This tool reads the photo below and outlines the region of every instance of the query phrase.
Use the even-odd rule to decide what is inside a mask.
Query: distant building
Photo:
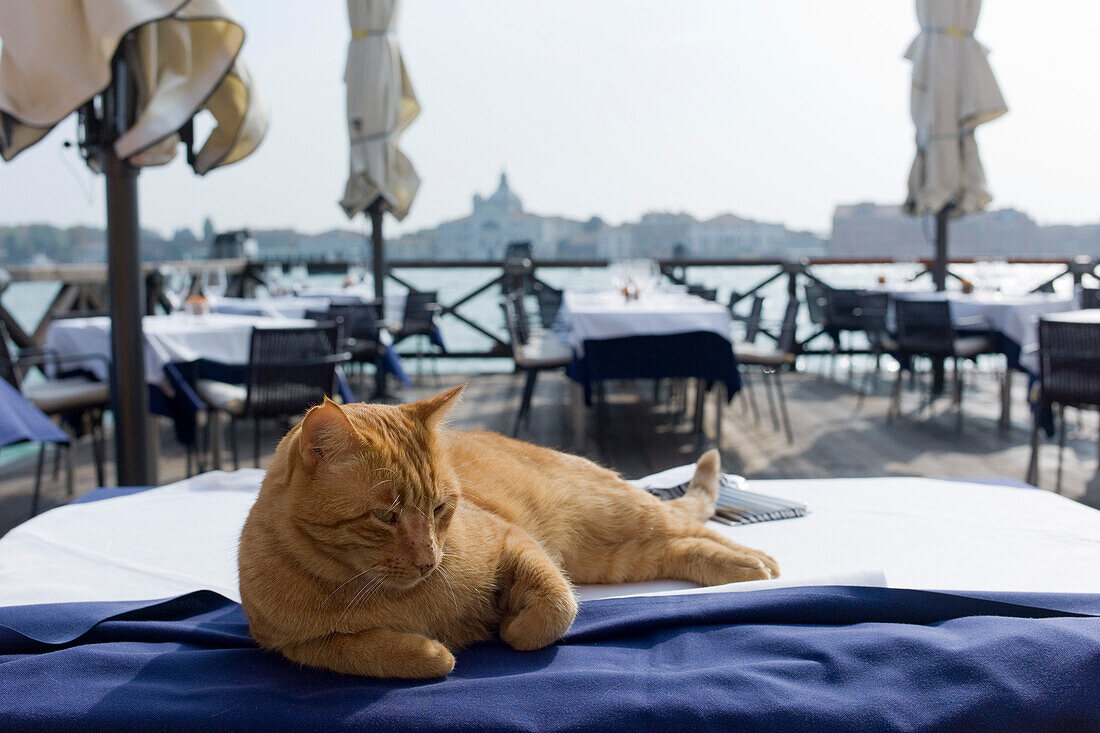
[[[687,256],[702,259],[782,258],[821,255],[824,250],[824,240],[812,233],[790,231],[784,225],[766,223],[749,220],[730,214],[723,214],[709,220],[693,224],[689,227],[685,241]]]
[[[530,241],[536,258],[557,258],[561,249],[569,250],[569,243],[582,232],[583,222],[560,217],[545,217],[523,211],[521,199],[510,189],[506,174],[502,172],[497,190],[487,198],[474,194],[471,216],[439,224],[435,231],[434,259],[475,260],[489,260],[502,259],[507,244],[516,241]]]
[[[897,258],[914,258],[931,256],[935,234],[935,222],[932,216],[915,217],[905,214],[898,205],[860,204],[836,206],[833,218],[833,230],[827,253],[833,257],[891,256]],[[1044,229],[1078,230],[1082,227],[1040,227],[1025,213],[1012,209],[984,211],[951,220],[949,224],[949,247],[952,256],[1021,256],[1043,254],[1066,254],[1049,245]],[[1068,233],[1062,233],[1066,239],[1071,239]]]

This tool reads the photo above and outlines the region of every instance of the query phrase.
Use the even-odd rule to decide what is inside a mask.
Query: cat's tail
[[[715,448],[704,453],[697,461],[695,472],[684,495],[674,500],[670,501],[666,504],[683,515],[700,522],[704,522],[714,515],[719,492],[720,472],[720,454]]]

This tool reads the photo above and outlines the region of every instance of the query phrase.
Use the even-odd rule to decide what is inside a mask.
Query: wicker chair
[[[537,299],[539,311],[539,317],[541,324],[544,329],[551,329],[555,322],[562,303],[563,295],[563,291],[546,286],[539,285],[535,291]]]
[[[1081,309],[1100,309],[1100,288],[1082,288],[1080,293]]]
[[[866,395],[870,387],[869,381],[873,379],[877,383],[882,354],[897,350],[898,344],[890,334],[887,323],[887,318],[890,299],[886,292],[862,292],[859,297],[859,317],[862,329],[867,338],[871,354],[874,358],[874,369],[865,370],[857,403],[857,409],[861,408]]]
[[[438,383],[438,352],[432,349],[432,336],[437,332],[436,317],[439,312],[437,291],[416,291],[410,290],[406,298],[402,325],[394,336],[395,343],[411,337],[417,336],[417,373],[421,373],[426,344],[428,353],[432,358],[433,372]]]
[[[1039,327],[1039,409],[1044,411],[1058,405],[1059,439],[1059,458],[1055,491],[1061,492],[1063,457],[1066,434],[1065,407],[1100,407],[1100,370],[1096,369],[1100,361],[1100,323],[1086,323],[1041,319]],[[1031,441],[1031,452],[1026,480],[1037,486],[1040,418],[1038,412],[1033,422]]]
[[[235,424],[239,418],[252,418],[254,423],[254,464],[259,467],[260,419],[287,418],[304,413],[309,407],[321,403],[324,397],[333,393],[337,366],[351,358],[349,353],[339,351],[339,326],[327,323],[316,328],[253,328],[249,358],[243,385],[235,385],[204,379],[197,381],[196,390],[213,410],[227,413],[231,419],[230,436],[235,469],[239,464]],[[216,419],[208,422],[209,430],[217,430]]]
[[[775,347],[755,343],[758,326],[749,332],[753,340],[735,344],[734,351],[738,363],[744,366],[755,366],[760,367],[771,414],[774,429],[778,431],[779,425],[771,388],[774,386],[785,432],[788,443],[793,443],[793,433],[791,427],[781,380],[782,370],[791,366],[796,361],[795,336],[797,324],[797,316],[800,304],[797,300],[792,299],[788,303]],[[757,412],[750,386],[748,392],[753,411]],[[748,373],[744,371],[744,376],[748,378]]]
[[[689,284],[687,287],[687,291],[689,295],[693,295],[711,301],[717,301],[717,290],[713,288],[709,288],[705,286],[696,284]]]
[[[348,304],[332,304],[326,311],[306,311],[305,318],[320,322],[336,322],[341,326],[340,335],[340,350],[350,354],[349,364],[359,364],[361,377],[364,365],[371,364],[377,366],[383,352],[382,321],[379,308],[375,303],[350,303]]]
[[[913,369],[913,358],[923,356],[932,359],[952,359],[954,368],[953,397],[956,413],[956,428],[961,431],[962,425],[963,372],[960,368],[960,360],[975,359],[982,354],[998,353],[990,337],[980,335],[959,337],[956,333],[950,310],[950,304],[947,300],[927,301],[897,299],[895,303],[897,353],[902,366],[897,373],[891,402],[887,415],[888,422],[900,415],[900,403],[903,372]],[[932,400],[931,390],[925,404],[930,404]]]
[[[50,417],[66,419],[59,422],[74,438],[65,446],[67,459],[66,490],[70,497],[74,492],[73,460],[76,432],[87,432],[91,438],[98,486],[105,486],[103,415],[110,406],[110,389],[108,384],[80,375],[52,378],[46,371],[61,372],[65,362],[85,362],[91,359],[107,361],[102,355],[75,355],[63,357],[43,349],[23,349],[15,360],[8,348],[9,336],[4,324],[0,321],[0,377],[19,390],[26,400]],[[39,453],[31,512],[32,517],[37,514],[46,447],[42,446]],[[30,384],[22,384],[28,368],[37,367],[48,376],[45,380]],[[58,444],[58,452],[63,444]]]
[[[572,358],[572,349],[558,341],[549,333],[536,335],[531,333],[523,303],[523,291],[516,291],[505,297],[501,304],[511,341],[514,362],[517,370],[525,372],[526,378],[520,406],[512,431],[513,436],[517,436],[525,418],[529,420],[530,406],[539,372],[547,370],[563,368],[569,364]]]

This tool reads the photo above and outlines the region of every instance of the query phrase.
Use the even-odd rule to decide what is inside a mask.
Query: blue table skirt
[[[701,331],[677,334],[637,336],[584,341],[584,357],[575,357],[567,369],[568,376],[584,386],[586,402],[590,403],[592,386],[601,380],[621,379],[701,378],[710,384],[717,382],[725,383],[728,400],[741,388],[741,378],[730,341],[715,333]]]
[[[0,447],[26,441],[43,442],[68,443],[69,439],[65,432],[61,429],[36,407],[25,399],[19,391],[0,377]]]
[[[241,606],[208,590],[157,602],[61,604],[0,608],[0,714],[4,730],[141,730],[616,731],[834,731],[839,730],[1100,731],[1100,595],[942,593],[865,587],[808,587],[739,593],[605,600],[584,603],[572,628],[559,643],[538,652],[516,652],[494,638],[458,653],[456,669],[447,679],[415,682],[371,680],[304,668],[254,646]]]

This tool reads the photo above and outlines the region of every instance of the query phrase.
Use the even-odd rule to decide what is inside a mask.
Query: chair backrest
[[[819,283],[813,282],[805,285],[804,291],[810,319],[813,324],[824,326],[827,324],[828,313],[827,312],[828,300],[826,287]]]
[[[253,328],[246,382],[247,390],[245,415],[259,417],[270,417],[296,414],[322,402],[324,397],[332,393],[335,379],[335,368],[344,355],[338,354],[338,326],[333,323],[312,328]]]
[[[1100,288],[1081,288],[1081,309],[1096,309],[1100,308]]]
[[[563,295],[563,291],[545,286],[539,286],[536,290],[536,294],[539,310],[540,321],[543,328],[549,329],[552,328],[556,319],[561,306]]]
[[[827,310],[826,318],[829,328],[837,330],[856,331],[864,329],[861,317],[861,301],[862,291],[853,289],[846,289],[826,288]]]
[[[513,344],[513,350],[517,346],[525,345],[529,342],[530,333],[523,303],[523,290],[518,290],[510,293],[503,299],[501,304],[504,314],[506,327]]]
[[[1039,334],[1040,346],[1039,354],[1041,391],[1044,401],[1073,405],[1100,405],[1100,369],[1096,369],[1100,361],[1100,323],[1070,323],[1053,320],[1040,320]]]
[[[872,341],[883,336],[887,331],[887,315],[889,303],[889,295],[884,292],[862,292],[859,297],[859,317],[862,330],[866,332]]]
[[[715,301],[717,298],[717,290],[712,288],[707,288],[706,286],[697,284],[689,284],[687,287],[688,294],[700,297],[706,300]]]
[[[928,301],[897,299],[895,303],[895,310],[898,346],[902,352],[935,356],[951,356],[954,352],[954,330],[950,310],[950,304],[946,300]]]
[[[745,343],[754,343],[760,331],[763,309],[765,300],[763,296],[754,296],[749,314],[744,319],[745,328],[744,339]]]
[[[0,377],[17,389],[21,380],[21,376],[18,371],[8,345],[9,335],[4,323],[0,321]]]
[[[406,297],[403,320],[401,331],[405,334],[429,334],[434,326],[433,318],[435,312],[431,307],[438,303],[438,291],[414,291],[410,290]]]
[[[327,314],[327,319],[342,318],[343,322],[343,337],[354,339],[358,341],[379,342],[380,322],[379,311],[376,305],[372,303],[358,303],[354,304],[330,304]],[[326,320],[324,317],[318,320]]]
[[[796,298],[792,298],[788,301],[777,342],[777,347],[782,351],[788,353],[794,353],[796,342],[797,316],[801,304]]]

